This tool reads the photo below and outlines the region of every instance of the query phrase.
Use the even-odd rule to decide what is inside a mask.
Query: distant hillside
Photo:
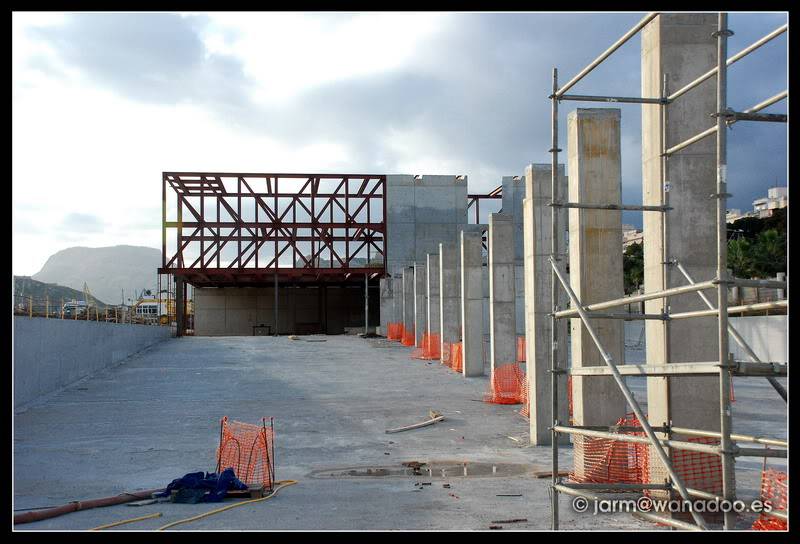
[[[72,300],[84,300],[84,295],[82,291],[59,285],[40,282],[26,276],[14,276],[14,294],[17,296],[33,297],[35,301],[44,301],[48,296],[52,307],[56,307],[61,304],[62,299],[65,302]],[[101,299],[94,299],[100,309],[108,306]]]
[[[94,297],[112,304],[120,304],[124,288],[126,298],[130,297],[134,290],[138,293],[143,289],[149,289],[155,292],[157,288],[157,269],[161,263],[161,252],[153,248],[137,246],[121,245],[101,248],[73,247],[57,252],[48,259],[40,271],[31,277],[41,282],[54,283],[82,291],[85,281]]]

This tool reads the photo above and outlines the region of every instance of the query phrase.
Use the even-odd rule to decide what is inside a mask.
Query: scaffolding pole
[[[727,207],[727,136],[725,114],[727,107],[727,37],[732,34],[727,27],[727,13],[721,11],[718,16],[717,44],[716,135],[716,163],[717,181],[716,188],[717,208],[717,276],[719,282],[717,286],[718,307],[718,346],[720,367],[719,379],[720,440],[723,493],[723,497],[732,503],[735,499],[735,481],[733,473],[735,460],[731,438],[730,372],[724,366],[728,360],[728,316],[727,225],[726,221]],[[724,530],[732,530],[735,525],[735,513],[731,510],[724,512],[723,521]]]
[[[551,268],[579,313],[580,319],[593,341],[604,361],[611,371],[614,379],[643,429],[649,441],[683,499],[688,501],[689,497],[682,480],[674,469],[666,452],[663,447],[661,442],[656,436],[641,408],[619,372],[611,356],[605,349],[598,337],[586,313],[583,309],[580,301],[564,277],[553,258],[549,258]],[[691,515],[698,526],[703,529],[707,528],[703,519],[697,512],[691,511]],[[719,373],[727,372],[726,368]]]

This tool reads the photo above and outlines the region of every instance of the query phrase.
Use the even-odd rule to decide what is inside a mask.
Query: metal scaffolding
[[[573,78],[559,88],[557,67],[553,69],[551,103],[552,203],[554,208],[549,261],[551,265],[551,298],[552,302],[550,355],[552,428],[552,462],[551,499],[552,529],[559,529],[559,492],[598,501],[598,496],[585,490],[607,488],[634,490],[654,489],[653,484],[580,484],[561,480],[558,467],[559,437],[561,433],[649,444],[669,473],[669,482],[663,486],[678,493],[682,499],[735,500],[735,479],[734,460],[736,456],[777,457],[787,458],[787,441],[731,433],[730,383],[733,375],[766,377],[785,401],[787,397],[784,387],[774,378],[786,376],[786,363],[762,362],[728,321],[728,314],[742,309],[728,306],[728,287],[735,285],[786,287],[786,282],[734,279],[727,273],[727,243],[726,206],[728,198],[726,172],[727,154],[726,127],[738,121],[787,122],[787,115],[761,114],[757,112],[787,97],[786,91],[742,112],[733,111],[727,107],[727,67],[785,32],[789,25],[780,27],[727,59],[727,39],[730,34],[726,13],[719,13],[717,32],[717,66],[670,95],[663,89],[660,97],[628,97],[569,95],[565,93],[660,14],[650,13]],[[562,100],[659,105],[663,121],[666,106],[703,82],[716,76],[716,102],[715,125],[697,135],[667,149],[662,138],[661,185],[665,184],[665,162],[669,156],[712,134],[716,134],[716,214],[717,253],[716,278],[696,283],[677,259],[665,259],[664,266],[675,266],[686,279],[686,285],[584,306],[565,277],[561,263],[565,254],[558,244],[562,210],[569,208],[588,208],[600,210],[632,210],[661,213],[665,219],[670,210],[662,189],[662,206],[615,205],[588,205],[559,201],[558,146],[558,106]],[[641,314],[640,319],[671,319],[716,316],[718,323],[718,360],[711,362],[626,365],[619,367],[602,344],[589,318],[619,318],[618,314],[600,313],[599,311],[647,300],[662,299],[690,292],[696,292],[710,310],[658,315]],[[720,432],[673,427],[652,428],[622,375],[655,376],[685,376],[714,375],[719,377]],[[557,376],[564,373],[583,376],[612,376],[640,423],[644,436],[622,434],[619,427],[611,425],[605,428],[564,425],[558,419],[559,392]],[[699,490],[687,488],[672,464],[666,447],[720,455],[723,485],[721,497]],[[555,320],[579,317],[607,366],[567,369],[565,355],[558,351],[558,331]],[[687,530],[708,529],[704,516],[692,509],[693,524],[649,513],[635,513],[640,518]],[[658,439],[656,432],[715,438],[720,440],[719,446],[671,439]],[[733,361],[728,352],[729,335],[741,346],[752,362]],[[563,288],[571,301],[571,309],[558,308],[558,288]],[[735,512],[729,511],[724,514],[724,530],[734,529]],[[775,449],[740,448],[735,442],[740,442],[783,447]],[[702,291],[716,289],[717,301],[716,307]],[[666,242],[667,230],[662,228],[662,243]],[[771,304],[786,307],[786,300]]]

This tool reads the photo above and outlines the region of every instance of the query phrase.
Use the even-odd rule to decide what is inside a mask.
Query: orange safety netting
[[[400,341],[402,338],[402,323],[389,323],[387,329],[387,339],[393,341]]]
[[[769,501],[771,504],[771,510],[780,512],[784,515],[788,513],[788,476],[786,472],[779,471],[772,469],[765,469],[762,473],[760,500],[764,502]],[[755,530],[788,530],[787,520],[776,517],[767,513],[762,512],[751,528]]]
[[[646,461],[647,445],[602,438],[589,437],[580,435],[574,435],[574,468],[569,476],[570,480],[580,483],[642,483]],[[632,413],[618,420],[615,424],[623,426],[639,426],[638,420]],[[643,435],[639,432],[625,432],[624,434]]]
[[[569,478],[576,482],[609,483],[650,483],[650,444],[625,442],[611,439],[589,437],[578,435],[574,437],[574,468]],[[700,490],[716,495],[722,495],[722,481],[721,460],[718,455],[673,448],[671,454],[673,468],[686,487]],[[627,427],[642,427],[634,414],[630,413],[616,421],[616,425]],[[688,442],[718,445],[720,440],[710,437],[689,437]],[[645,436],[643,431],[619,431],[623,434],[638,436]]]
[[[226,416],[221,419],[220,440],[217,452],[217,473],[231,467],[239,480],[249,485],[263,485],[266,490],[271,491],[274,480],[274,430],[272,418],[267,425],[267,419],[263,417],[260,425],[249,424],[237,421],[230,421]]]
[[[428,334],[430,333],[423,333],[422,343],[422,347],[416,349],[412,352],[411,357],[426,360],[440,359],[440,338],[439,334],[435,333]]]
[[[525,379],[524,373],[517,363],[511,363],[498,366],[493,369],[490,379],[490,391],[484,395],[484,402],[500,404],[518,404],[522,402],[522,398]]]
[[[517,362],[526,362],[526,340],[525,336],[517,336]]]
[[[463,372],[463,344],[460,342],[450,344],[450,366],[454,371],[459,372]]]
[[[521,401],[523,406],[519,409],[519,414],[528,419],[530,418],[530,413],[529,394],[530,386],[527,373],[526,371],[523,385]]]
[[[416,342],[415,332],[413,326],[407,328],[403,325],[401,325],[402,329],[402,334],[401,343],[403,346],[410,347],[414,346]]]

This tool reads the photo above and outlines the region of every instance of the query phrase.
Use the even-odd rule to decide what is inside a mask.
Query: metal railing
[[[169,319],[165,322],[157,315],[138,315],[123,307],[106,306],[61,298],[37,297],[22,295],[14,295],[13,315],[34,318],[57,319],[80,321],[87,321],[149,325],[170,325]]]
[[[727,126],[738,121],[787,122],[787,116],[759,114],[757,112],[787,97],[788,93],[784,91],[742,112],[734,112],[727,107],[727,67],[785,32],[789,25],[780,27],[731,57],[727,58],[727,13],[719,13],[716,36],[717,45],[717,66],[670,95],[663,88],[661,97],[630,97],[569,95],[565,93],[660,14],[651,12],[573,78],[559,88],[557,67],[553,69],[551,103],[551,140],[552,172],[551,183],[553,215],[550,252],[552,301],[550,351],[552,434],[552,452],[551,509],[553,530],[559,529],[559,493],[581,496],[591,500],[599,498],[578,485],[563,481],[558,470],[559,433],[581,435],[649,444],[669,474],[671,488],[687,501],[691,496],[711,497],[733,501],[735,497],[734,456],[771,456],[786,457],[786,450],[766,450],[738,447],[733,441],[739,441],[786,447],[786,441],[731,434],[730,385],[732,372],[740,371],[737,375],[766,376],[785,401],[787,392],[772,376],[785,374],[785,368],[762,362],[728,321],[728,314],[754,307],[745,305],[729,306],[729,286],[786,289],[786,283],[760,280],[740,280],[730,277],[727,270],[727,239],[726,210],[727,197]],[[665,201],[663,206],[580,205],[559,201],[558,138],[558,105],[561,100],[600,102],[653,104],[660,105],[662,123],[667,105],[712,77],[716,77],[716,122],[714,126],[668,149],[662,139],[661,184],[665,184],[663,163],[668,157],[711,135],[716,133],[716,240],[717,248],[716,278],[696,283],[678,261],[664,265],[676,265],[689,284],[584,306],[565,278],[562,269],[558,235],[561,229],[561,213],[565,208],[578,207],[606,210],[634,210],[667,214],[671,209]],[[673,433],[718,438],[719,446],[658,438],[626,383],[617,365],[596,334],[590,318],[616,319],[619,315],[600,311],[654,299],[663,299],[691,292],[697,293],[710,309],[678,314],[648,315],[641,312],[641,319],[670,319],[715,316],[718,323],[718,360],[710,363],[693,363],[658,365],[637,365],[624,373],[648,376],[713,374],[719,377],[720,432],[713,432],[673,427],[665,432],[668,437]],[[558,419],[559,394],[557,375],[565,373],[586,376],[612,376],[642,426],[645,437],[621,434],[610,426],[605,431],[561,424]],[[686,487],[665,452],[667,447],[712,453],[721,457],[722,497]],[[602,372],[572,372],[563,365],[566,356],[558,351],[558,319],[578,317],[607,365]],[[694,524],[649,514],[636,514],[643,518],[688,530],[707,529],[703,516],[691,509]],[[728,352],[729,334],[742,348],[753,363],[733,363]],[[557,304],[559,288],[565,289],[572,303],[570,309],[560,309]],[[734,528],[735,512],[725,512],[723,525],[726,530]],[[716,290],[717,302],[716,307],[702,291]],[[787,307],[786,300],[764,303],[771,308]],[[661,228],[662,236],[666,238],[666,229]]]

